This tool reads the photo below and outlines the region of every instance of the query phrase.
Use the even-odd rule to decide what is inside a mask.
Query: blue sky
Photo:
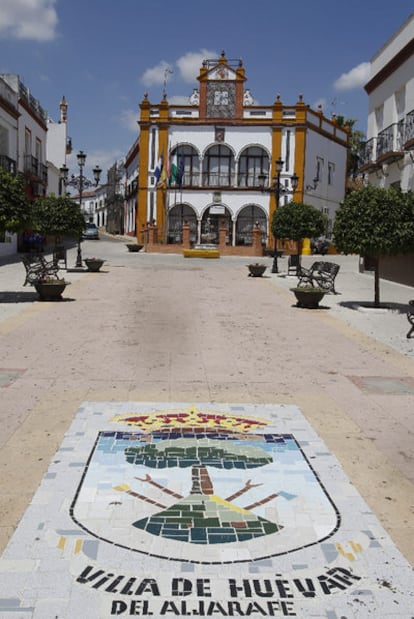
[[[224,50],[228,59],[242,58],[252,95],[259,104],[271,105],[279,92],[283,104],[292,105],[302,93],[304,101],[312,107],[322,103],[325,114],[330,117],[334,113],[357,119],[356,127],[365,133],[368,99],[363,87],[367,80],[368,62],[414,10],[408,0],[349,0],[342,2],[331,0],[263,0],[257,3],[245,0],[211,0],[207,3],[184,0],[164,1],[122,0],[0,0],[0,73],[17,73],[55,122],[59,119],[59,101],[64,94],[68,103],[68,132],[73,141],[74,151],[67,165],[76,167],[76,153],[82,148],[88,155],[89,169],[97,163],[105,169],[125,155],[138,135],[138,106],[146,91],[152,103],[160,103],[164,79],[167,74],[167,97],[170,102],[184,102],[198,84],[196,79],[203,58],[216,58]]]

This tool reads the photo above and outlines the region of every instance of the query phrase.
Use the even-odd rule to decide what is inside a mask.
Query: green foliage
[[[64,236],[73,236],[77,237],[81,235],[86,226],[86,223],[78,205],[70,198],[66,196],[62,197],[57,197],[53,195],[35,201],[32,207],[32,225],[33,229],[45,235]]]
[[[403,254],[414,250],[414,196],[413,192],[403,193],[397,189],[368,186],[348,194],[336,214],[334,226],[334,239],[335,245],[338,250],[347,254],[353,253],[374,256]]]
[[[24,186],[24,181],[22,177],[12,175],[0,166],[0,231],[18,232],[24,228],[30,217],[30,205],[27,198]]]
[[[300,241],[305,238],[311,238],[320,236],[325,233],[327,225],[327,218],[320,210],[310,205],[291,201],[286,205],[277,209],[274,213],[271,227],[274,237],[280,239],[282,238]]]
[[[341,115],[336,115],[336,121],[337,125],[343,128],[348,126],[350,130],[349,141],[349,147],[347,165],[347,172],[348,176],[355,174],[358,167],[359,155],[360,150],[365,137],[364,133],[353,128],[357,121],[356,119],[348,119]]]
[[[147,444],[141,447],[133,447],[125,449],[125,456],[128,463],[135,465],[143,465],[154,468],[163,468],[178,467],[183,468],[202,465],[228,469],[232,468],[249,469],[263,466],[270,463],[272,459],[261,447],[232,445],[225,441],[209,439],[192,440],[188,439],[175,439],[170,441],[166,440],[156,444]]]

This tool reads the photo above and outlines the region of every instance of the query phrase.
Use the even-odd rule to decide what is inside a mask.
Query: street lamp
[[[93,182],[84,176],[83,171],[86,161],[86,154],[81,149],[77,155],[77,160],[79,168],[79,176],[72,175],[71,179],[68,181],[68,174],[69,170],[65,164],[60,169],[60,176],[62,181],[65,186],[71,186],[77,188],[79,195],[79,206],[81,214],[82,212],[82,206],[83,190],[88,187],[97,186],[99,182],[102,170],[97,164],[93,170],[94,180]],[[75,266],[78,268],[82,268],[81,238],[81,234],[78,239],[77,257]]]
[[[258,177],[259,186],[262,192],[271,193],[275,195],[276,209],[279,207],[280,194],[295,193],[300,178],[295,173],[290,177],[291,185],[291,189],[281,185],[280,179],[282,170],[285,162],[280,158],[275,163],[276,171],[276,175],[273,179],[273,183],[270,187],[266,187],[267,178],[268,178],[266,174],[259,174]],[[278,273],[277,240],[275,236],[274,241],[274,256],[272,268],[272,273]]]

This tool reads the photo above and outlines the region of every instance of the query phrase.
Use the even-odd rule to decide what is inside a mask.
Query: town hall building
[[[241,60],[228,60],[223,52],[220,58],[203,62],[198,78],[199,87],[194,89],[186,105],[169,104],[166,93],[159,104],[151,103],[147,94],[140,104],[138,155],[137,199],[135,227],[138,243],[149,223],[157,226],[159,241],[170,244],[181,243],[184,222],[190,227],[190,239],[193,244],[218,243],[219,226],[226,228],[226,244],[235,248],[251,244],[253,227],[260,226],[263,246],[271,247],[273,242],[269,226],[274,210],[292,200],[311,204],[325,213],[328,219],[326,234],[330,238],[335,214],[345,194],[348,131],[323,115],[322,109],[312,110],[299,95],[297,103],[285,105],[278,94],[272,105],[258,105],[246,85],[245,69]],[[260,177],[266,188],[274,188],[266,193],[260,185]]]

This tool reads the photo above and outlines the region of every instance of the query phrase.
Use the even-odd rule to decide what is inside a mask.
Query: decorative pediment
[[[231,68],[224,64],[220,63],[218,66],[210,70],[207,75],[207,79],[210,81],[229,80],[236,80],[236,75],[235,71],[231,69]]]

